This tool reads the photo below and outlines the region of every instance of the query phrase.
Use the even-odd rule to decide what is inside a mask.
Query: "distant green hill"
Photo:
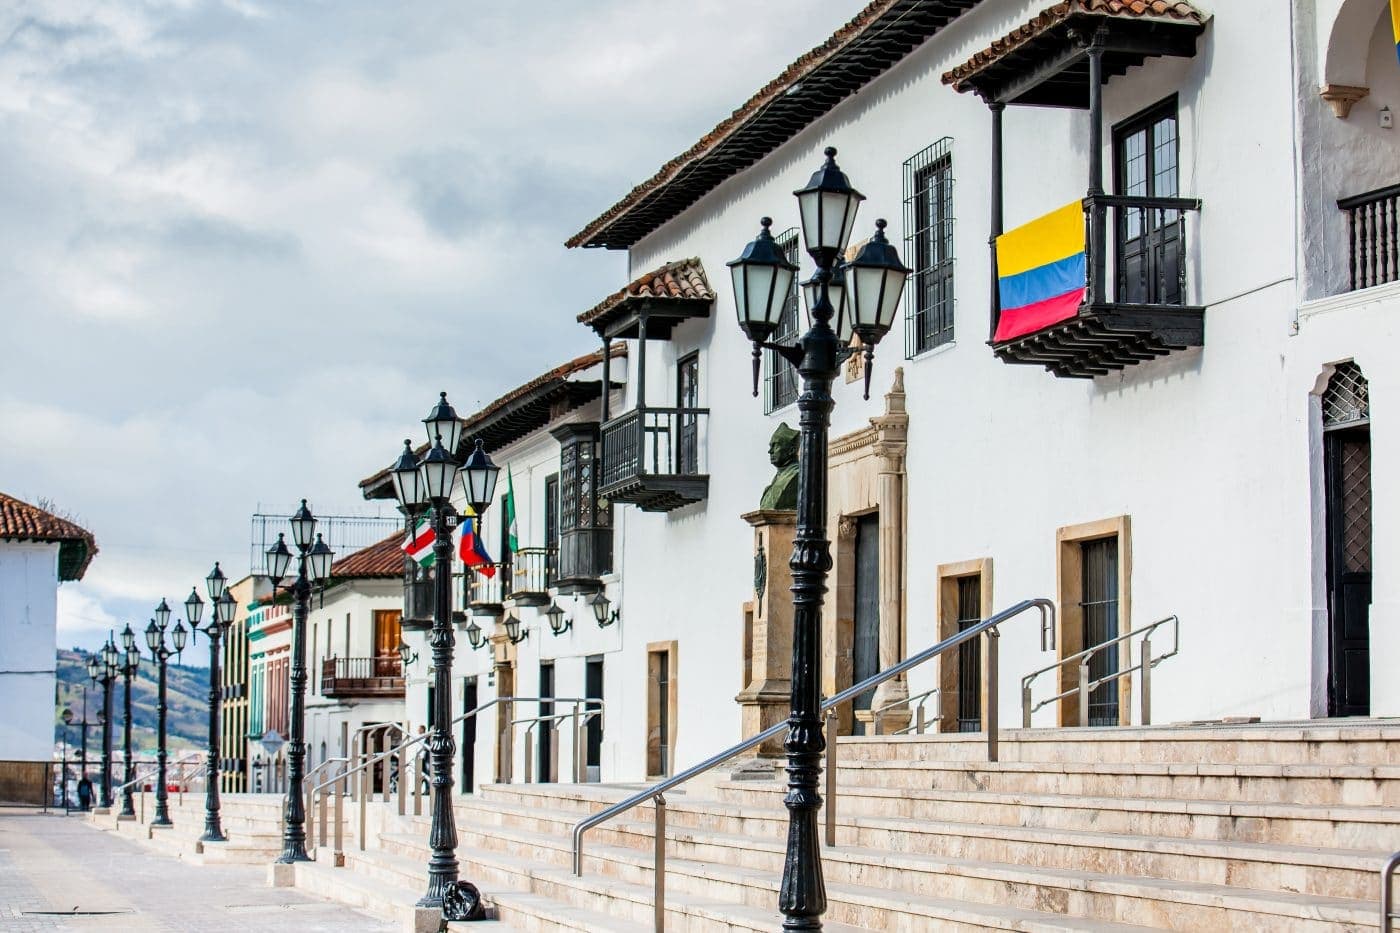
[[[169,750],[202,750],[207,743],[209,669],[175,664],[172,660],[167,669],[167,745]],[[102,704],[101,686],[93,687],[86,670],[86,655],[74,650],[60,649],[57,653],[58,701],[54,712],[55,742],[61,742],[64,730],[60,714],[64,706],[72,710],[75,725],[68,728],[68,743],[75,748],[81,741],[81,731],[75,724],[83,718],[83,687],[87,686],[88,722],[97,723]],[[148,653],[143,653],[140,669],[132,682],[133,754],[154,755],[157,742],[157,670]],[[120,676],[113,686],[113,746],[121,748],[123,716],[123,683]],[[89,756],[101,753],[101,727],[90,727],[88,737]],[[197,647],[187,646],[186,650],[197,650],[207,654],[207,647],[202,639]]]

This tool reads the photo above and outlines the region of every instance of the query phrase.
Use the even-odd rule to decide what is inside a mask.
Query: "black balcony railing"
[[[397,655],[377,657],[336,657],[324,659],[322,663],[321,693],[328,697],[402,696],[404,692],[402,661]]]
[[[665,511],[704,498],[708,488],[707,442],[708,408],[650,408],[635,409],[607,422],[602,428],[603,460],[599,493],[610,500],[635,503],[648,510]]]
[[[1338,207],[1347,214],[1349,257],[1349,286],[1352,291],[1400,280],[1400,236],[1397,232],[1397,215],[1400,211],[1400,183],[1337,201]]]
[[[1089,249],[1087,304],[1092,305],[1114,305],[1140,308],[1183,306],[1187,288],[1186,213],[1200,211],[1201,201],[1190,198],[1101,195],[1085,199],[1087,242]],[[1111,238],[1111,247],[1095,250],[1095,226],[1100,216],[1105,223],[1106,236]],[[1112,297],[1097,284],[1103,282],[1110,262],[1114,271]]]

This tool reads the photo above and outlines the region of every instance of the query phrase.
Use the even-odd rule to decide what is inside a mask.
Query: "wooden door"
[[[960,644],[958,648],[958,663],[957,724],[959,732],[976,732],[981,730],[981,636]],[[957,627],[960,632],[977,624],[981,619],[981,574],[957,578]]]
[[[585,780],[592,782],[600,780],[601,750],[603,731],[602,715],[589,718],[586,727],[586,739]],[[585,698],[602,700],[604,687],[604,660],[601,655],[587,658],[585,674]],[[591,703],[587,704],[588,710],[598,710],[602,708],[600,703]]]
[[[462,723],[461,750],[461,793],[475,793],[474,769],[477,722],[478,716],[472,716],[464,719]],[[463,707],[464,713],[478,708],[478,681],[474,675],[464,678]]]
[[[879,672],[879,517],[877,512],[857,519],[855,547],[853,662],[853,685]],[[853,703],[854,710],[870,710],[874,692],[870,690],[858,695]],[[853,724],[853,734],[865,735],[865,725],[857,719]]]

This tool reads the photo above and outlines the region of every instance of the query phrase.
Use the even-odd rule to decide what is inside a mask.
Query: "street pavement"
[[[250,933],[290,929],[303,933],[377,933],[397,928],[393,924],[295,889],[269,887],[266,865],[196,865],[160,853],[78,817],[27,810],[0,810],[0,930],[4,933],[48,933],[52,931],[211,933]]]

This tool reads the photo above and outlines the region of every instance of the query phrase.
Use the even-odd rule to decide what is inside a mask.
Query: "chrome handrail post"
[[[338,867],[343,866],[344,862],[343,828],[344,824],[343,801],[349,786],[349,776],[342,776],[341,793],[335,795],[334,813],[335,817],[334,836],[333,864]]]
[[[999,631],[995,626],[984,632],[985,654],[987,669],[986,682],[987,702],[986,706],[987,754],[989,763],[998,761],[999,718]]]
[[[826,717],[825,808],[825,844],[829,847],[836,846],[836,819],[837,797],[836,775],[837,755],[837,736],[839,729],[839,719],[836,707],[827,709]]]
[[[1380,933],[1392,933],[1394,914],[1392,907],[1393,876],[1396,869],[1400,864],[1400,852],[1396,852],[1390,856],[1381,869],[1380,886]]]
[[[1141,642],[1140,653],[1140,691],[1141,713],[1141,725],[1146,726],[1151,725],[1151,676],[1152,662],[1150,637],[1144,637]]]
[[[1090,678],[1089,671],[1089,657],[1087,656],[1081,660],[1078,670],[1078,726],[1083,727],[1088,726],[1089,682]]]
[[[657,793],[654,798],[654,920],[655,930],[661,933],[664,929],[665,900],[666,844],[666,803],[664,795]]]

